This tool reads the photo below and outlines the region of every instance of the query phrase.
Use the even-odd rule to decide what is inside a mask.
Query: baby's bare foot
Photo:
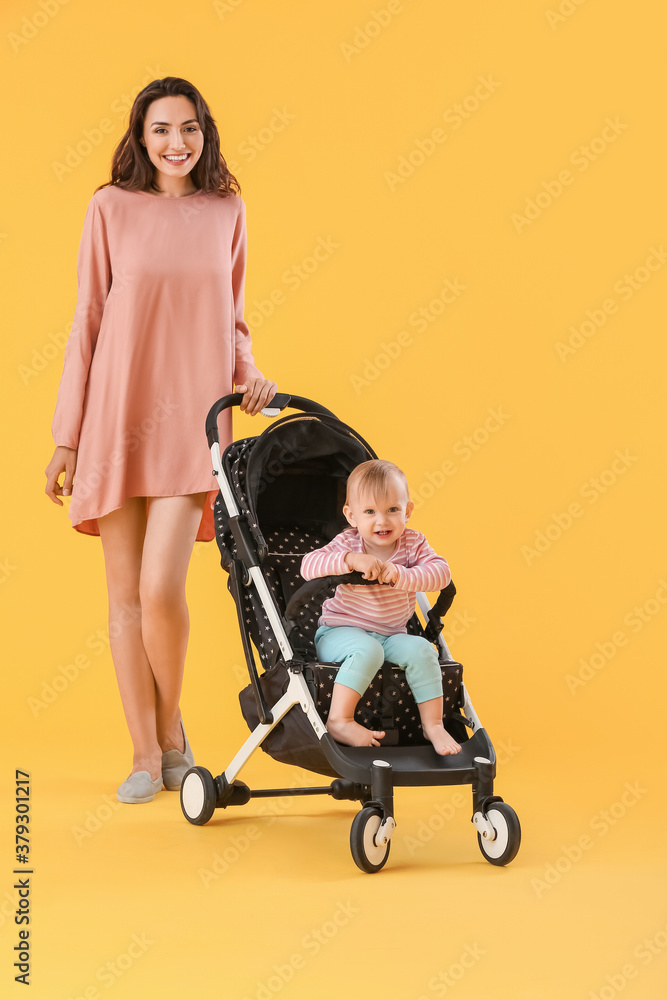
[[[352,719],[333,719],[329,716],[326,727],[336,742],[349,746],[380,746],[379,739],[385,736],[385,731],[371,731],[365,728]]]
[[[438,725],[423,727],[424,735],[431,741],[436,752],[442,755],[455,754],[461,751],[461,746],[451,737],[442,724]]]

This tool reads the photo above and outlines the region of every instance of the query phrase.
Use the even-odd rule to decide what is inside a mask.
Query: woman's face
[[[159,98],[148,106],[145,117],[142,141],[146,148],[150,159],[159,172],[170,178],[185,177],[192,169],[201,155],[204,142],[203,132],[197,118],[194,104],[183,95]]]

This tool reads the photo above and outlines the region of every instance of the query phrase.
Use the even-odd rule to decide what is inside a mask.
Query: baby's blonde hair
[[[398,480],[404,488],[406,497],[409,498],[409,490],[406,476],[401,469],[391,462],[386,460],[374,459],[362,463],[356,467],[348,477],[347,486],[346,504],[350,504],[350,499],[354,496],[360,496],[364,491],[378,499],[386,497],[392,480]]]

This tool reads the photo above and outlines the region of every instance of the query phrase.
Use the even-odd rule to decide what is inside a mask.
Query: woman
[[[241,409],[253,416],[269,403],[277,388],[255,366],[248,328],[243,319],[246,248],[245,209],[239,186],[222,157],[216,124],[197,88],[177,77],[150,82],[135,98],[127,131],[114,153],[110,181],[97,188],[88,205],[79,252],[77,306],[67,347],[52,429],[56,448],[47,470],[46,495],[62,507],[61,496],[71,496],[70,517],[76,531],[101,536],[108,588],[111,649],[124,711],[134,748],[133,769],[116,793],[121,802],[148,802],[163,788],[176,789],[193,759],[182,723],[179,706],[189,627],[184,585],[194,541],[214,538],[212,503],[217,494],[204,429],[206,412],[215,400],[235,389],[243,394]],[[231,410],[221,415],[220,444],[231,442]]]

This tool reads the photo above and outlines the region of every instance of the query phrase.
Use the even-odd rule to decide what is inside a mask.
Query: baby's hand
[[[382,568],[377,580],[381,583],[390,584],[394,584],[397,582],[399,574],[396,565],[390,561],[382,563]]]
[[[364,578],[368,580],[377,580],[384,564],[377,558],[369,554],[348,552],[345,556],[345,563],[351,571],[361,572]]]

